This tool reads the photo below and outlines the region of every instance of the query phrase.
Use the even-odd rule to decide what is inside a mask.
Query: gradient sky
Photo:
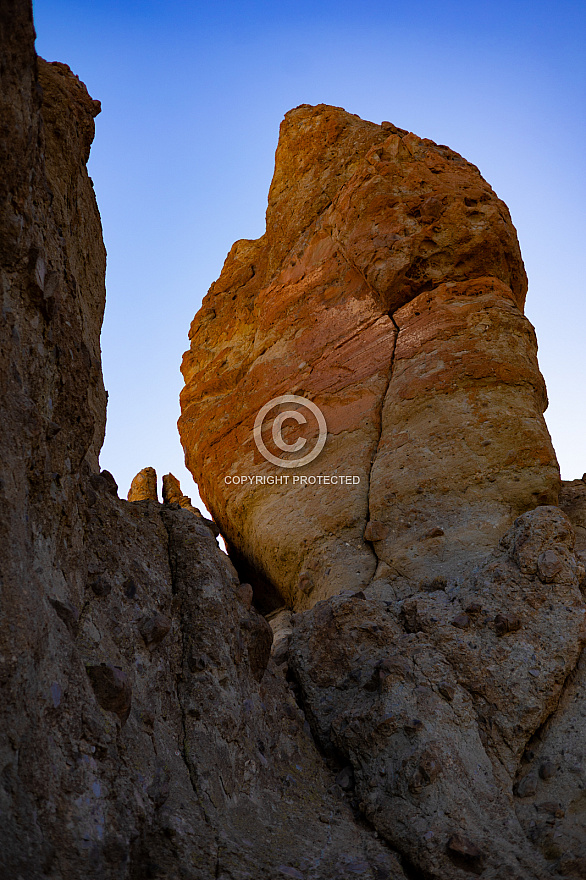
[[[135,472],[148,465],[178,476],[187,495],[196,491],[184,465],[176,427],[182,383],[179,367],[191,320],[235,239],[261,236],[280,120],[287,110],[302,103],[333,103],[376,123],[384,119],[455,149],[475,164],[512,212],[530,281],[527,314],[538,330],[540,365],[547,381],[550,403],[546,416],[565,480],[586,472],[586,418],[583,387],[586,381],[585,212],[586,6],[581,2],[473,2],[299,0],[238,2],[37,0],[34,4],[38,54],[67,63],[102,103],[89,165],[100,207],[108,256],[106,315],[102,338],[104,373],[109,396],[107,434],[100,462],[115,475],[124,496]]]

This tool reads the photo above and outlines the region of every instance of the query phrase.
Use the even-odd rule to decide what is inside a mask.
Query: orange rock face
[[[157,484],[157,475],[155,469],[151,467],[147,467],[140,470],[133,479],[126,499],[131,502],[149,500],[158,501]]]
[[[556,502],[560,475],[543,416],[547,396],[537,363],[534,330],[522,313],[527,281],[516,236],[508,211],[474,166],[449,149],[385,123],[380,127],[333,107],[303,105],[287,114],[282,124],[269,198],[266,233],[259,240],[236,242],[192,325],[182,369],[185,381],[179,427],[188,465],[245,576],[254,585],[259,603],[305,608],[336,592],[404,578],[458,575],[494,546],[516,515],[539,504]],[[328,428],[324,448],[315,459],[298,468],[292,465],[316,445],[320,425],[308,408],[290,402],[272,407],[258,431],[270,458],[260,453],[253,434],[260,408],[284,394],[304,398],[319,407]]]

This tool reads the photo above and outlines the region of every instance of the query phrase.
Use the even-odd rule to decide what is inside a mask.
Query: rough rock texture
[[[283,676],[270,658],[271,628],[255,610],[207,522],[175,504],[119,500],[115,478],[96,464],[105,424],[105,396],[100,367],[99,338],[104,302],[105,255],[93,189],[85,169],[98,105],[66,66],[36,59],[30,3],[12,0],[1,7],[0,248],[1,266],[0,389],[0,876],[25,880],[182,878],[228,880],[291,878],[401,879],[404,875],[396,857],[353,812],[320,755]]]
[[[586,473],[581,480],[567,481],[563,481],[559,501],[560,506],[571,520],[576,534],[576,549],[586,561]]]
[[[157,484],[157,475],[155,469],[151,467],[146,467],[137,473],[133,479],[126,499],[131,502],[149,500],[158,501]]]
[[[302,609],[343,589],[363,589],[375,576],[389,580],[462,575],[492,549],[517,515],[540,504],[557,503],[559,472],[542,413],[548,401],[537,363],[535,334],[523,313],[526,280],[515,232],[506,209],[474,166],[453,151],[388,124],[374,125],[335,107],[303,105],[287,114],[282,125],[268,204],[266,233],[258,241],[237,241],[190,328],[191,346],[182,363],[185,382],[179,426],[188,464],[242,574],[253,583],[258,601],[268,609],[283,603]],[[263,459],[253,440],[254,421],[263,404],[286,393],[306,397],[319,406],[327,422],[327,441],[318,458],[298,469],[284,468]],[[306,439],[305,453],[316,441],[317,421],[306,413],[305,426],[285,420],[282,435],[285,444]],[[270,452],[290,461],[270,437],[278,406],[268,415],[262,436]],[[313,486],[299,480],[334,475],[339,482]],[[341,475],[357,478],[340,486]]]
[[[543,414],[548,398],[537,366],[535,334],[523,314],[526,281],[515,234],[507,210],[473,166],[452,151],[385,124],[374,126],[335,108],[303,106],[286,115],[281,131],[263,238],[235,244],[191,327],[179,426],[188,464],[226,538],[240,574],[252,583],[247,596],[265,608],[274,634],[272,658],[291,678],[315,739],[347,800],[401,856],[408,876],[449,880],[475,875],[520,880],[586,876],[586,687],[585,640],[586,485],[582,480],[562,485]],[[315,460],[297,469],[288,466],[316,442],[318,421],[291,401],[282,401],[254,434],[258,410],[280,395],[298,395],[317,403],[327,421],[327,444]],[[258,437],[284,467],[261,454]]]
[[[339,596],[317,604],[312,611],[294,615],[289,658],[301,689],[301,700],[321,748],[331,759],[351,766],[360,808],[382,837],[405,854],[424,876],[454,878],[470,872],[489,877],[541,878],[550,875],[545,859],[563,876],[584,876],[586,768],[584,764],[584,660],[578,663],[585,638],[584,566],[575,557],[572,525],[558,508],[540,507],[518,518],[493,555],[459,588],[435,583],[401,598],[388,589]]]
[[[178,479],[170,473],[163,476],[162,487],[163,501],[168,504],[177,504],[181,507],[188,510],[201,517],[201,512],[192,505],[190,498],[182,493],[180,483]]]
[[[120,500],[114,477],[96,464],[106,418],[99,349],[105,261],[97,210],[86,168],[97,105],[67,67],[35,59],[30,4],[10,1],[1,8],[0,243],[1,270],[0,377],[0,876],[25,880],[177,880],[427,880],[580,878],[586,874],[586,665],[584,658],[586,483],[564,483],[559,507],[549,504],[558,479],[539,411],[544,401],[530,330],[518,310],[524,285],[506,212],[489,191],[476,219],[450,220],[447,250],[438,216],[438,249],[426,263],[427,238],[416,229],[427,208],[406,215],[404,192],[391,206],[415,236],[376,266],[369,257],[376,236],[367,198],[342,204],[346,186],[362,187],[363,159],[374,141],[398,156],[406,164],[419,142],[387,125],[381,130],[334,110],[298,111],[308,124],[289,129],[288,166],[277,166],[269,225],[270,250],[261,247],[257,273],[273,278],[305,228],[309,249],[303,302],[265,299],[260,315],[269,323],[288,311],[307,353],[321,348],[329,368],[313,370],[314,381],[326,385],[331,469],[366,476],[381,433],[376,482],[344,485],[346,502],[327,485],[330,520],[319,519],[309,488],[288,496],[251,493],[259,509],[233,504],[226,520],[255,580],[257,602],[314,605],[301,613],[278,607],[268,621],[254,608],[254,591],[215,543],[216,524],[195,514],[172,474],[163,479],[163,500]],[[249,442],[247,424],[233,429],[228,406],[242,405],[219,361],[208,373],[212,393],[225,380],[226,400],[217,402],[218,456]],[[282,332],[282,348],[256,357],[255,323],[245,308],[240,316],[251,346],[259,400],[274,388],[292,339]],[[423,142],[451,194],[444,207],[450,212],[468,165],[445,149]],[[413,524],[429,513],[425,541],[436,542],[420,561],[400,517],[411,491]],[[465,490],[426,461],[438,442],[453,474],[456,445],[465,435],[470,443],[460,449]],[[326,255],[336,235],[361,271],[335,258],[314,262],[320,246]],[[495,419],[513,410],[518,430],[475,419],[484,401]],[[311,279],[321,274],[332,313],[325,321]],[[258,553],[246,557],[245,525],[254,514]],[[412,486],[402,472],[415,467],[438,487]],[[320,240],[316,212],[330,211],[333,231]],[[428,444],[403,443],[394,426],[416,431]],[[209,492],[217,485],[220,466],[210,451]],[[379,290],[394,318],[376,311],[373,291]],[[397,341],[387,397],[385,357]],[[336,176],[323,175],[319,157],[325,148]],[[478,546],[465,539],[465,515],[478,533]],[[366,582],[315,604],[316,595]],[[498,442],[513,452],[496,468]],[[345,357],[352,351],[352,379],[343,381]],[[241,349],[223,355],[239,371]],[[304,326],[308,313],[314,315],[314,343]],[[350,339],[352,314],[364,332]],[[266,546],[269,512],[276,541]],[[395,460],[397,490],[387,482]],[[459,168],[451,179],[442,161]],[[396,504],[380,500],[396,490]]]

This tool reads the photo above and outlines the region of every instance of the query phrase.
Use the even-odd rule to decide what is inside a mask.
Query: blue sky
[[[113,472],[125,496],[132,476],[146,465],[177,474],[187,495],[196,491],[184,466],[176,427],[182,383],[179,367],[191,320],[235,239],[261,236],[280,120],[287,110],[302,103],[331,103],[378,123],[384,119],[457,150],[476,165],[513,213],[530,282],[527,313],[536,327],[551,404],[546,415],[565,479],[575,478],[586,472],[586,418],[583,385],[586,378],[585,214],[586,6],[569,2],[397,2],[305,2],[183,2],[115,2],[71,0],[36,0],[34,4],[38,54],[69,64],[103,105],[89,164],[101,212],[108,255],[107,304],[102,340],[105,381],[110,397],[102,465]]]

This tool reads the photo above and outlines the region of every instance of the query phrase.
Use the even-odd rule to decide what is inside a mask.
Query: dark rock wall
[[[0,873],[3,878],[198,878],[321,877],[402,878],[398,859],[357,821],[319,754],[283,674],[270,659],[270,626],[250,607],[250,598],[204,520],[178,505],[121,501],[112,475],[98,471],[98,454],[104,432],[106,401],[101,372],[99,340],[104,304],[105,255],[97,207],[86,166],[99,105],[64,64],[49,64],[36,57],[30,3],[6,2],[1,5],[0,254],[1,259],[0,398]]]

